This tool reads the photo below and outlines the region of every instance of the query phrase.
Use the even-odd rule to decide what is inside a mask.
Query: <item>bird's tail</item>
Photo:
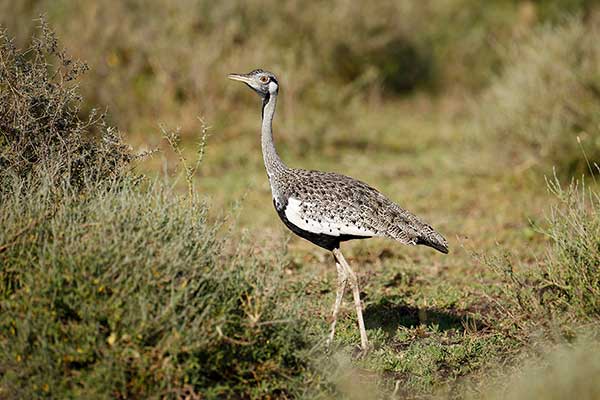
[[[433,230],[426,235],[419,236],[415,244],[428,246],[433,248],[445,254],[449,254],[448,244],[445,238],[440,234]]]

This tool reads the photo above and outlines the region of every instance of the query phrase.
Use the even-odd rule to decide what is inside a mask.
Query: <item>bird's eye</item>
[[[269,79],[267,76],[262,76],[258,79],[263,83],[267,83]]]

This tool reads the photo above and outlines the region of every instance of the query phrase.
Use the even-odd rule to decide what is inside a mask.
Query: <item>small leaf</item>
[[[117,337],[116,333],[112,332],[107,339],[107,343],[111,346],[116,342]]]

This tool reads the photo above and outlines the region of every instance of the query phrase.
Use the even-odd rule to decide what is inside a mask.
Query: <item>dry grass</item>
[[[377,7],[367,7],[342,0],[307,7],[302,1],[277,2],[273,0],[252,2],[239,1],[220,3],[201,0],[168,1],[164,0],[136,1],[111,5],[44,1],[0,5],[0,24],[17,33],[21,46],[27,41],[36,25],[34,19],[44,12],[74,56],[94,66],[81,91],[89,103],[107,105],[114,123],[124,130],[148,141],[158,142],[147,135],[156,130],[157,120],[169,126],[180,126],[184,138],[195,134],[196,115],[206,115],[218,126],[238,109],[239,100],[223,79],[228,72],[249,70],[258,66],[278,72],[286,83],[285,94],[289,110],[284,117],[294,124],[294,115],[300,107],[305,115],[313,108],[307,119],[320,119],[325,106],[328,114],[346,107],[351,99],[361,95],[375,100],[382,94],[412,93],[415,88],[482,88],[501,63],[497,48],[510,40],[522,38],[540,21],[552,19],[566,11],[582,11],[592,8],[591,1],[555,0],[540,4],[496,1],[483,8],[475,0],[449,0],[441,2],[400,3],[393,1],[380,2]],[[318,131],[321,127],[316,123],[310,129]]]
[[[595,275],[582,273],[595,262],[593,236],[576,234],[595,230],[597,219],[590,202],[581,209],[548,193],[541,170],[517,164],[535,153],[523,136],[487,131],[484,140],[474,141],[468,130],[473,123],[460,97],[482,87],[501,70],[492,87],[510,86],[515,69],[530,70],[497,50],[510,40],[570,42],[573,26],[535,29],[539,21],[559,20],[551,8],[588,9],[588,2],[496,2],[483,9],[466,0],[408,5],[390,3],[364,9],[343,1],[333,3],[339,15],[291,1],[285,5],[154,1],[146,3],[128,2],[108,8],[93,4],[37,2],[61,30],[60,36],[93,66],[80,87],[87,99],[82,108],[106,104],[129,138],[151,148],[161,142],[159,124],[182,135],[178,147],[137,166],[160,177],[161,183],[132,186],[128,177],[117,186],[106,180],[99,191],[88,185],[84,196],[63,195],[64,203],[45,195],[55,188],[47,181],[33,194],[9,185],[0,209],[7,234],[0,239],[3,278],[2,323],[8,327],[2,339],[2,394],[96,395],[102,397],[198,394],[208,398],[222,396],[332,398],[362,394],[363,388],[374,398],[488,397],[490,382],[506,380],[508,365],[518,374],[526,369],[522,360],[582,333],[569,327],[596,323],[594,296],[585,295]],[[365,180],[432,223],[450,239],[451,253],[448,257],[382,240],[349,243],[343,250],[361,278],[368,333],[376,349],[362,360],[352,357],[358,338],[350,302],[342,309],[334,357],[321,356],[334,294],[335,271],[327,254],[284,232],[272,210],[257,138],[259,110],[255,97],[223,79],[227,72],[249,70],[257,65],[275,70],[281,80],[282,96],[275,125],[280,152],[290,165],[337,171]],[[381,48],[404,68],[424,68],[415,93],[396,96],[385,79],[387,58],[372,64]],[[473,251],[491,257],[509,254],[507,263],[526,279],[515,285],[473,257]],[[210,123],[207,152],[201,165],[176,163],[199,150],[187,145],[206,133],[196,117],[201,113]],[[241,197],[238,223],[217,229]],[[341,42],[353,56],[351,66],[334,63]],[[541,298],[536,291],[549,282],[569,289],[568,293],[546,291]],[[16,14],[29,19],[33,11],[16,7]],[[545,221],[553,202],[561,205],[557,212]],[[558,164],[560,178],[570,172],[563,164]],[[403,53],[416,64],[401,64]],[[513,146],[517,155],[498,151]],[[269,9],[279,18],[264,18]],[[515,87],[515,98],[527,97]],[[593,118],[593,107],[581,110]],[[502,98],[491,96],[489,107]],[[171,176],[179,168],[183,179]]]
[[[591,334],[570,344],[566,343],[558,346],[551,346],[540,356],[535,357],[521,364],[516,368],[495,388],[490,389],[484,397],[491,400],[496,399],[545,399],[558,400],[574,398],[581,399],[597,399],[600,395],[600,387],[597,383],[596,377],[600,372],[600,361],[597,337]],[[471,397],[475,399],[481,397]]]
[[[0,182],[8,187],[42,176],[49,179],[59,188],[64,181],[74,188],[82,187],[88,179],[98,181],[119,178],[126,165],[134,158],[129,147],[124,144],[118,132],[104,123],[103,116],[94,111],[82,119],[81,114],[82,100],[78,93],[75,81],[87,68],[85,64],[75,61],[59,48],[54,35],[43,22],[38,36],[34,38],[32,46],[24,51],[16,47],[12,38],[4,32],[0,32],[0,154]]]
[[[580,18],[571,18],[562,26],[545,26],[523,42],[510,47],[505,57],[505,68],[479,101],[478,111],[479,133],[482,140],[489,140],[490,136],[495,136],[506,145],[504,151],[517,158],[518,162],[528,165],[543,163],[545,167],[555,165],[566,175],[590,171],[583,155],[584,150],[592,161],[600,161],[600,114],[597,105],[600,100],[600,52],[597,43],[600,33],[596,17],[583,24]]]
[[[59,48],[52,34],[44,24],[31,49],[23,51],[13,48],[6,36],[2,36],[0,75],[3,89],[0,99],[0,152],[2,159],[0,206],[0,398],[129,398],[242,395],[246,397],[289,396],[302,392],[300,383],[311,378],[305,355],[309,345],[306,328],[298,313],[303,301],[293,290],[285,290],[281,249],[263,257],[255,256],[251,247],[221,229],[224,221],[207,222],[207,207],[191,186],[187,197],[175,192],[170,182],[148,182],[130,171],[131,154],[112,130],[92,119],[84,123],[78,118],[80,98],[72,82],[74,64]],[[192,186],[194,168],[183,159],[187,183]],[[57,69],[49,66],[59,60]]]

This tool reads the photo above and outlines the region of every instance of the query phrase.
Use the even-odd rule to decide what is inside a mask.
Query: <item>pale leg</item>
[[[330,334],[327,343],[328,348],[333,341],[335,333],[335,328],[339,311],[340,306],[344,295],[347,279],[347,275],[344,268],[336,261],[336,265],[338,276],[336,299],[334,304],[333,313],[333,321],[332,321]]]
[[[339,249],[334,249],[333,252],[336,259],[342,266],[345,270],[348,278],[352,287],[353,295],[356,309],[359,328],[361,339],[361,347],[364,352],[368,349],[368,342],[362,312],[362,306],[360,298],[360,294],[357,277],[351,269]]]

